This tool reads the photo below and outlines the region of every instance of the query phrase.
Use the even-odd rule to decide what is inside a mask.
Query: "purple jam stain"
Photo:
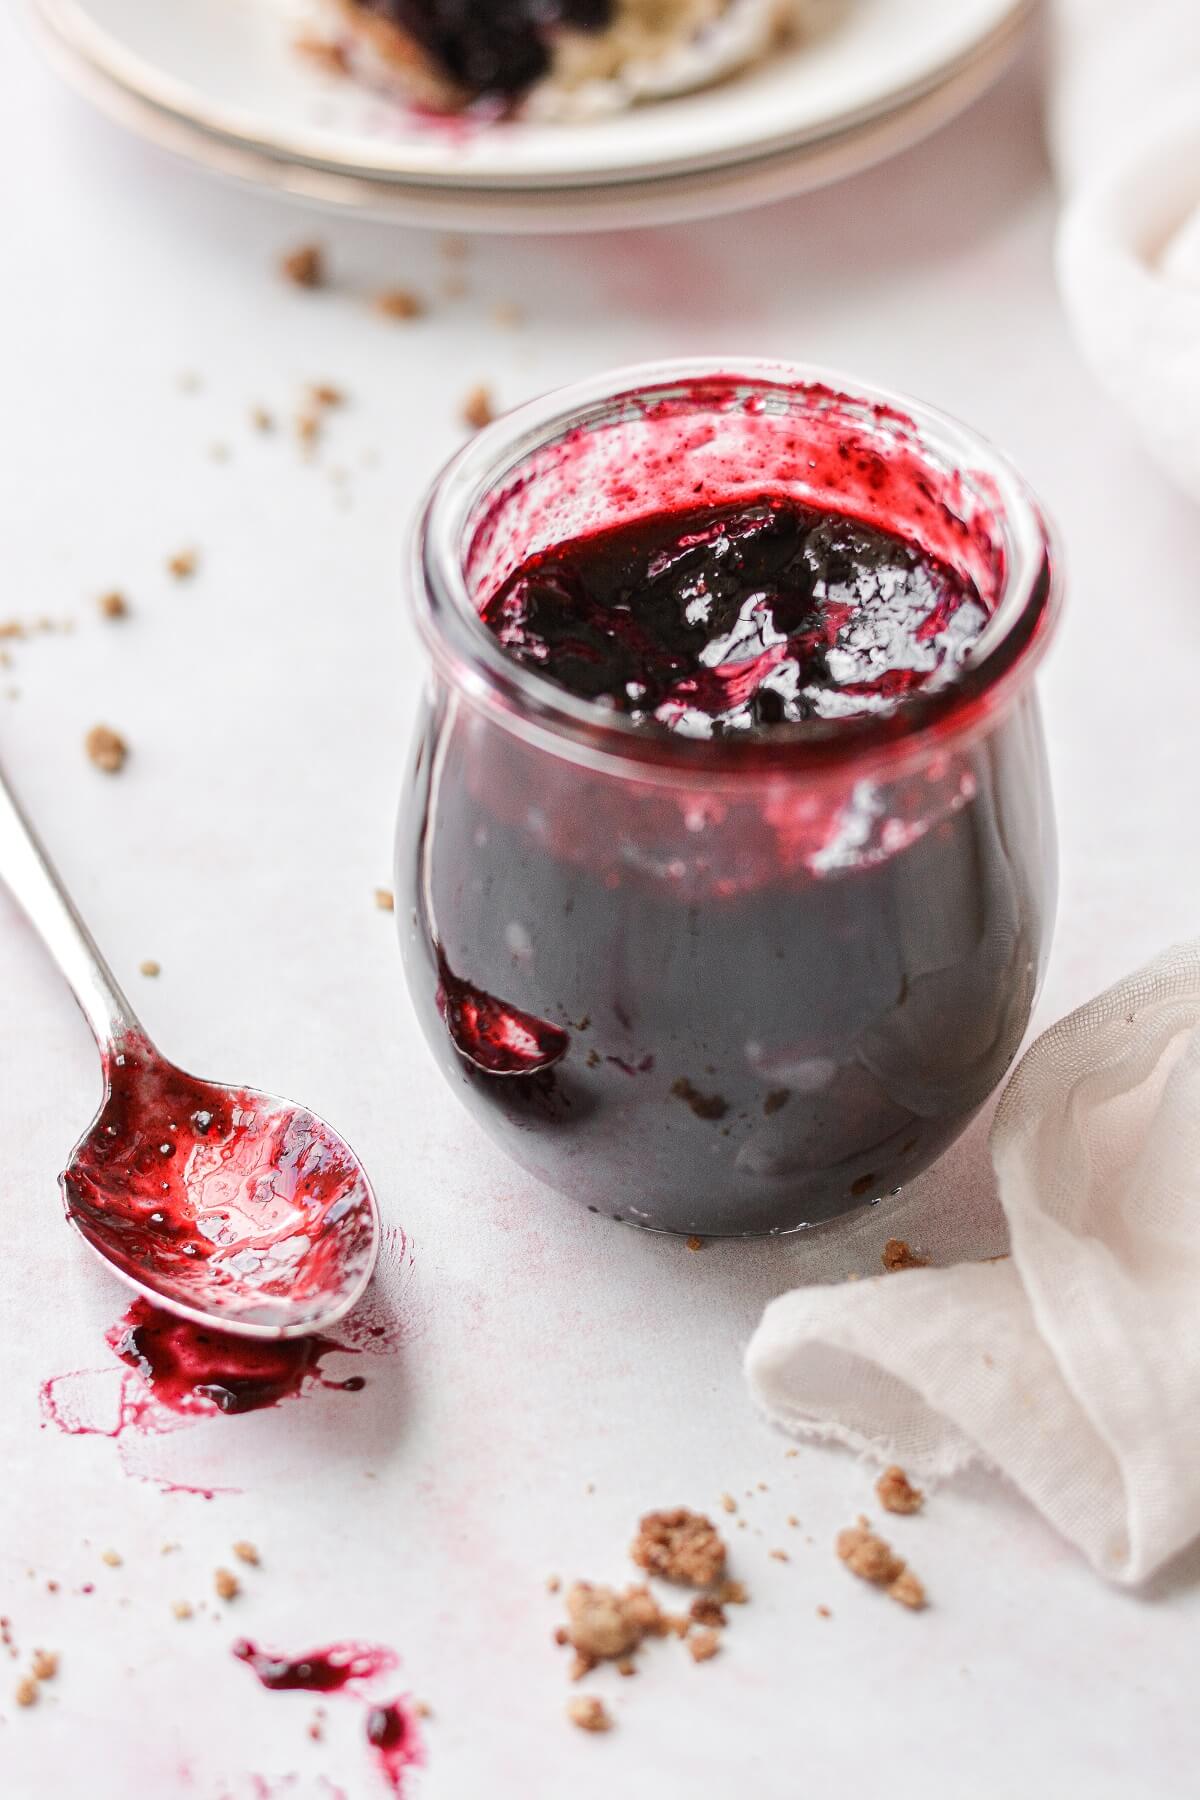
[[[410,1768],[423,1765],[424,1757],[414,1718],[401,1702],[397,1700],[371,1709],[366,1720],[366,1736],[374,1752],[377,1766],[396,1795],[401,1793],[406,1773]]]
[[[232,1655],[250,1667],[262,1685],[273,1691],[301,1690],[326,1694],[343,1691],[394,1669],[397,1663],[396,1655],[387,1648],[352,1641],[340,1642],[307,1652],[294,1658],[263,1650],[248,1639],[238,1639],[232,1647]]]
[[[550,68],[551,34],[555,27],[599,31],[608,26],[615,12],[614,0],[472,0],[469,5],[460,0],[353,0],[362,12],[392,22],[408,34],[435,63],[441,75],[469,93],[517,96],[541,78]]]
[[[246,1339],[178,1318],[138,1298],[105,1337],[117,1357],[141,1377],[156,1403],[182,1414],[217,1412],[228,1415],[261,1410],[298,1395],[312,1382],[351,1391],[364,1385],[361,1376],[338,1382],[325,1381],[320,1370],[320,1357],[347,1348],[331,1339],[313,1336],[282,1340]]]
[[[248,1639],[238,1639],[232,1646],[232,1655],[249,1666],[263,1686],[271,1691],[300,1691],[327,1694],[343,1693],[363,1700],[362,1685],[394,1670],[399,1660],[389,1648],[353,1641],[341,1642],[306,1652],[294,1658],[263,1650]],[[396,1795],[401,1794],[407,1770],[424,1764],[424,1751],[416,1721],[406,1702],[398,1698],[382,1704],[367,1703],[365,1731],[378,1770]]]
[[[778,497],[751,504],[642,518],[545,551],[518,568],[484,607],[482,617],[509,657],[577,695],[626,714],[643,728],[709,738],[891,710],[900,699],[948,680],[987,621],[987,609],[973,585],[899,537],[847,516],[831,515]]]
[[[550,1068],[565,1055],[571,1040],[563,1029],[512,1006],[454,976],[443,955],[439,957],[438,1005],[450,1036],[458,1052],[487,1075],[531,1075]]]

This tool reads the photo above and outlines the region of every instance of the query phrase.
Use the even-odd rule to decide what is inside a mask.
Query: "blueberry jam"
[[[545,552],[518,569],[486,606],[482,616],[509,656],[582,697],[627,713],[635,723],[705,737],[887,710],[910,693],[945,682],[986,622],[987,610],[976,590],[946,567],[887,531],[785,500],[768,498],[756,504],[662,515]]]
[[[477,601],[483,624],[527,674],[585,700],[598,721],[629,720],[618,751],[594,756],[558,736],[509,728],[503,716],[436,688],[419,734],[398,878],[409,981],[430,1043],[466,1102],[518,1163],[595,1212],[649,1228],[704,1235],[747,1235],[809,1226],[896,1190],[941,1154],[998,1084],[1025,1032],[1045,956],[1054,888],[1053,832],[1040,728],[1031,686],[1002,707],[981,704],[970,729],[912,731],[983,689],[965,660],[993,607],[949,554],[964,537],[949,500],[927,492],[918,469],[908,489],[947,545],[946,561],[890,528],[885,491],[873,482],[863,517],[752,491],[725,505],[682,504],[508,561]]]
[[[443,76],[471,94],[516,97],[539,80],[550,68],[551,32],[556,26],[586,31],[601,31],[611,23],[616,0],[353,0],[360,9],[400,27],[434,61]]]

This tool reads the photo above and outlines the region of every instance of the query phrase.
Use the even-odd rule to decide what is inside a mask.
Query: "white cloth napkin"
[[[990,1144],[1011,1241],[1011,1257],[796,1290],[772,1302],[747,1350],[746,1368],[753,1395],[767,1415],[793,1433],[841,1443],[903,1465],[910,1474],[938,1477],[979,1458],[1003,1471],[1104,1576],[1127,1584],[1144,1579],[1200,1533],[1200,945],[1199,941],[1170,951],[1043,1034],[1022,1058],[996,1113]]]
[[[1050,107],[1051,142],[1064,199],[1057,255],[1061,293],[1081,349],[1098,378],[1125,409],[1166,473],[1200,500],[1200,0],[1056,0]]]

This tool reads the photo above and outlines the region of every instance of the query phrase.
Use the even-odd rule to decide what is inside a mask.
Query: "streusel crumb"
[[[188,580],[195,574],[198,564],[198,554],[193,548],[179,551],[168,559],[167,566],[168,572],[177,580]]]
[[[915,1253],[905,1240],[892,1238],[888,1240],[881,1254],[884,1269],[889,1273],[907,1269],[929,1267],[929,1260]]]
[[[922,1582],[906,1567],[888,1586],[886,1591],[892,1599],[912,1610],[921,1610],[928,1604]]]
[[[192,1618],[194,1610],[190,1602],[186,1600],[179,1600],[172,1604],[172,1614],[176,1620],[185,1621]]]
[[[895,1514],[911,1514],[920,1510],[924,1500],[923,1491],[912,1485],[904,1471],[899,1466],[893,1465],[883,1471],[876,1484],[876,1491],[881,1504],[885,1510]]]
[[[686,1247],[689,1251],[696,1252],[703,1250],[705,1246],[705,1240],[698,1235],[688,1236],[686,1243]]]
[[[126,617],[129,611],[127,600],[121,592],[114,590],[99,597],[98,606],[103,617],[114,620]]]
[[[857,1577],[877,1585],[886,1586],[897,1579],[905,1570],[903,1559],[897,1557],[889,1544],[870,1530],[868,1522],[861,1518],[857,1525],[843,1529],[836,1539],[837,1555]]]
[[[688,1648],[693,1660],[698,1663],[709,1660],[718,1653],[720,1646],[720,1636],[716,1630],[704,1629],[692,1633],[688,1641]]]
[[[567,1704],[566,1713],[568,1720],[581,1730],[593,1733],[606,1732],[612,1727],[612,1720],[602,1700],[597,1697],[580,1695],[573,1698]]]
[[[220,1599],[228,1601],[236,1598],[240,1591],[240,1585],[235,1575],[230,1571],[224,1568],[218,1568],[214,1573],[214,1589]]]
[[[376,294],[373,304],[375,311],[385,318],[396,322],[410,321],[422,316],[426,310],[425,301],[414,290],[404,287],[393,287]]]
[[[461,411],[464,423],[476,430],[484,428],[492,422],[495,416],[490,390],[484,385],[480,384],[469,391],[464,400]]]
[[[309,243],[298,247],[282,257],[280,261],[280,271],[284,278],[296,286],[306,289],[316,289],[325,285],[326,273],[324,254],[319,244]]]
[[[697,1597],[692,1603],[689,1610],[691,1619],[701,1626],[710,1627],[724,1627],[727,1622],[727,1616],[720,1601],[713,1595],[705,1594]]]
[[[86,753],[95,766],[106,773],[115,774],[121,770],[127,758],[129,748],[119,734],[107,726],[97,725],[88,732],[85,741]]]
[[[639,1534],[631,1547],[632,1560],[639,1566],[665,1579],[696,1587],[708,1587],[723,1574],[726,1560],[726,1547],[710,1520],[685,1508],[677,1508],[646,1514],[640,1522]]]
[[[34,1678],[39,1681],[46,1681],[54,1678],[58,1671],[59,1661],[58,1655],[38,1648],[33,1654],[31,1661],[31,1671]]]
[[[748,1603],[749,1596],[745,1585],[742,1581],[733,1579],[725,1579],[716,1592],[716,1597],[723,1604],[743,1605]]]
[[[395,907],[395,899],[392,890],[378,886],[374,891],[375,904],[378,909],[394,913]]]
[[[120,1554],[112,1549],[106,1549],[101,1555],[101,1561],[109,1567],[117,1567],[121,1566],[123,1560]]]
[[[580,1656],[594,1661],[622,1657],[637,1649],[645,1636],[661,1632],[662,1611],[646,1587],[631,1587],[623,1594],[614,1589],[585,1582],[575,1582],[566,1594],[568,1641]]]
[[[17,1704],[22,1707],[30,1707],[38,1701],[38,1685],[32,1676],[26,1676],[19,1681],[16,1687],[14,1696]]]
[[[258,1566],[260,1562],[260,1555],[256,1546],[249,1541],[241,1540],[232,1545],[234,1556],[247,1565]]]
[[[144,959],[139,966],[139,971],[145,978],[157,978],[161,973],[161,966],[155,959]]]

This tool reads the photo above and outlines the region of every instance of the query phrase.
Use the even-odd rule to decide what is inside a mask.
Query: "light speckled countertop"
[[[11,6],[0,19],[4,577],[0,616],[74,618],[76,632],[15,643],[0,679],[0,752],[153,1034],[187,1067],[293,1094],[331,1117],[359,1148],[409,1249],[386,1277],[404,1326],[399,1352],[362,1361],[365,1393],[316,1392],[276,1411],[145,1437],[109,1437],[117,1374],[102,1338],[125,1300],[62,1224],[54,1177],[97,1096],[96,1062],[82,1020],[24,924],[0,893],[0,1188],[8,1248],[0,1273],[0,1606],[20,1647],[59,1650],[62,1670],[27,1713],[11,1700],[21,1663],[0,1656],[0,1790],[7,1800],[368,1800],[384,1791],[365,1753],[362,1706],[330,1699],[323,1742],[308,1739],[313,1697],[267,1694],[228,1652],[239,1633],[292,1652],[344,1637],[391,1645],[403,1661],[391,1686],[428,1700],[427,1767],[412,1800],[724,1800],[735,1790],[767,1800],[1181,1797],[1195,1792],[1200,1726],[1186,1687],[1200,1614],[1200,1554],[1139,1598],[1107,1590],[1010,1492],[980,1476],[953,1485],[893,1534],[929,1586],[932,1610],[913,1617],[850,1579],[832,1558],[832,1535],[870,1499],[869,1473],[835,1454],[786,1448],[753,1417],[738,1354],[766,1299],[804,1276],[805,1242],[705,1249],[638,1237],[540,1192],[484,1144],[435,1070],[407,1009],[391,919],[372,900],[390,873],[392,820],[419,671],[397,598],[402,525],[429,475],[458,441],[461,397],[484,380],[503,404],[612,363],[678,351],[734,350],[818,359],[920,394],[977,424],[1021,461],[1061,524],[1069,565],[1069,615],[1042,682],[1064,845],[1062,900],[1043,1023],[1198,923],[1197,517],[1159,479],[1075,358],[1050,283],[1052,206],[1029,67],[936,140],[845,186],[731,223],[612,239],[478,244],[464,265],[465,297],[436,299],[446,265],[436,240],[347,221],[320,221],[343,291],[301,295],[275,278],[274,258],[315,226],[281,204],[215,185],[98,123],[41,67]],[[742,1499],[733,1568],[753,1592],[717,1661],[697,1668],[676,1644],[653,1645],[636,1680],[597,1675],[619,1727],[595,1740],[570,1729],[547,1575],[626,1578],[625,1546],[641,1509],[683,1501],[710,1509],[726,1489]],[[998,1247],[980,1130],[894,1207],[844,1229],[845,1268],[869,1272],[892,1231],[945,1256]],[[302,460],[288,423],[309,380],[347,390],[316,459]],[[362,295],[399,281],[433,296],[428,318],[398,327],[371,316]],[[121,729],[134,753],[117,780],[90,768],[80,743],[97,719]],[[92,1370],[56,1392],[102,1429],[71,1438],[42,1416],[42,1383]],[[217,1603],[211,1576],[240,1538],[261,1548],[237,1601]],[[101,622],[94,596],[117,585],[130,594],[129,620]],[[201,553],[194,580],[173,582],[164,559],[188,544]],[[252,429],[253,404],[278,414],[276,434]],[[168,1482],[224,1488],[210,1500],[162,1488]],[[492,317],[510,302],[526,315],[517,329]]]

